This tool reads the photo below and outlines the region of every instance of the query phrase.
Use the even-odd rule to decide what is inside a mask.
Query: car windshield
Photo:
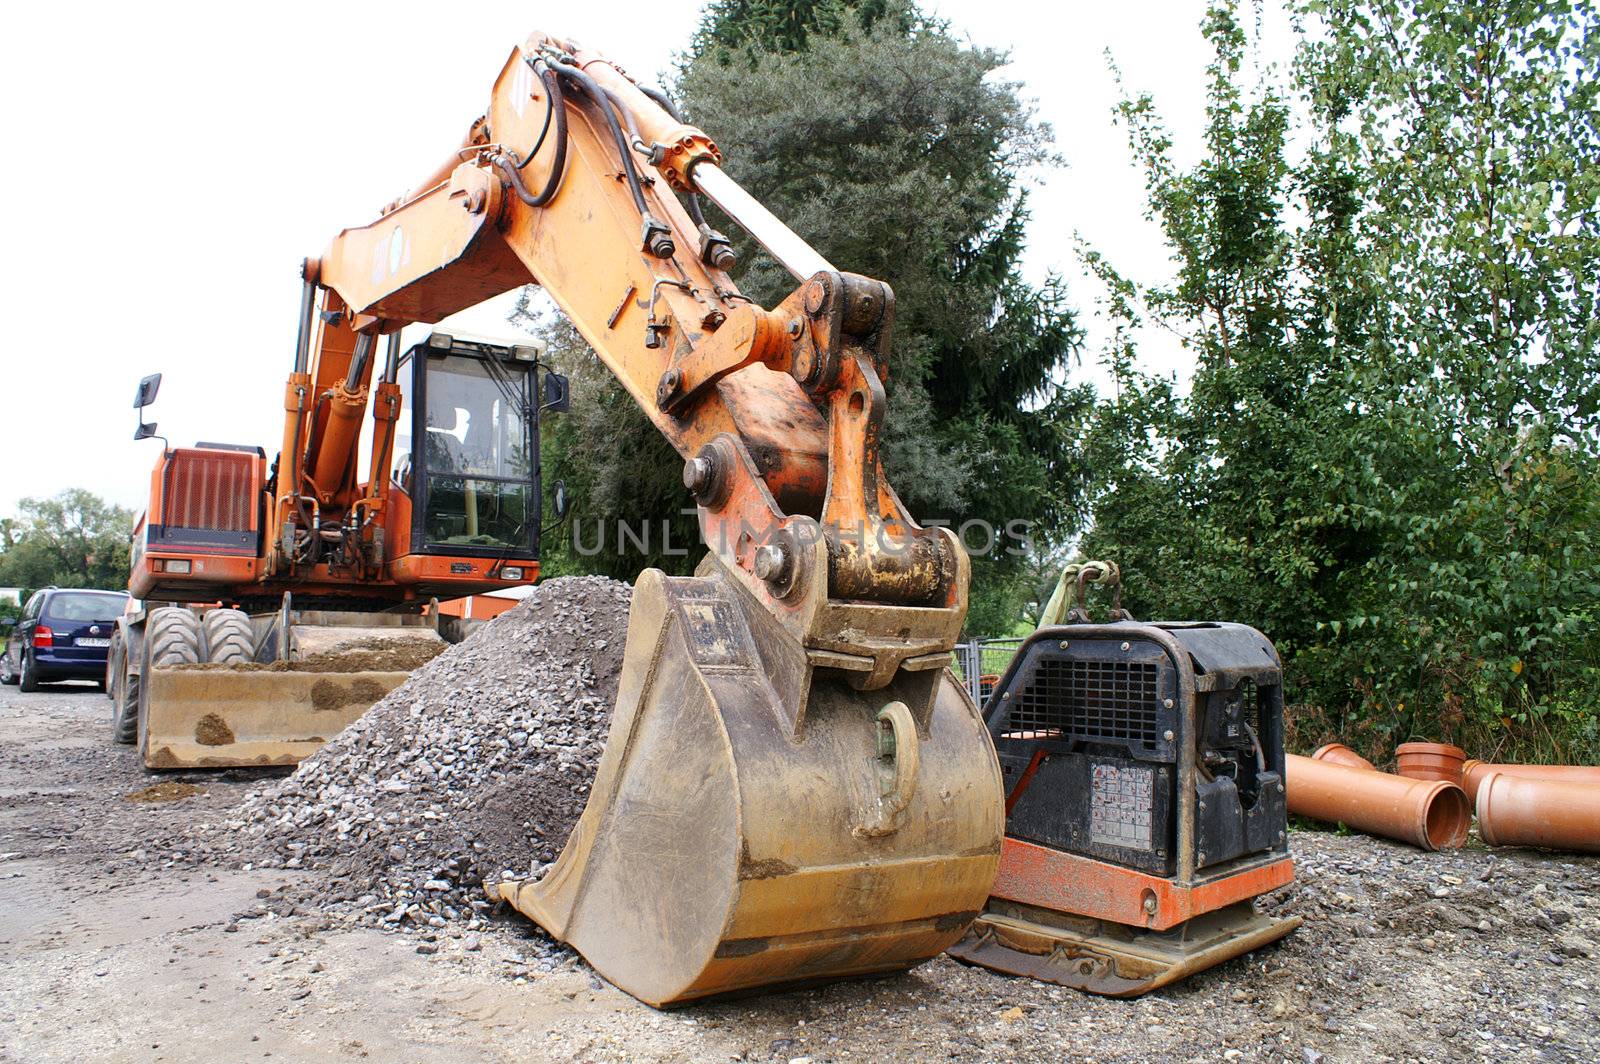
[[[53,595],[47,602],[43,615],[52,619],[67,621],[114,621],[123,611],[127,595],[105,592],[79,592]]]

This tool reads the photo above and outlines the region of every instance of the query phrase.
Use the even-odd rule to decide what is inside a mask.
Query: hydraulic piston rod
[[[741,226],[799,281],[806,281],[816,274],[835,269],[826,259],[709,160],[694,166],[691,176],[696,187]]]

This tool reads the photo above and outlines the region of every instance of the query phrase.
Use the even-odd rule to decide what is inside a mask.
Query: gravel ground
[[[1303,915],[1306,924],[1286,940],[1135,1001],[1103,1000],[938,959],[909,974],[655,1013],[614,990],[518,916],[484,909],[473,877],[548,861],[579,806],[604,731],[625,624],[626,588],[603,580],[559,581],[436,660],[293,776],[144,774],[130,750],[106,743],[104,697],[67,688],[31,696],[0,688],[0,945],[10,962],[0,974],[0,1060],[394,1059],[455,1061],[590,1060],[1099,1060],[1104,1061],[1600,1060],[1600,858],[1482,847],[1435,855],[1373,838],[1300,830],[1290,836],[1299,879],[1262,902],[1273,913]]]

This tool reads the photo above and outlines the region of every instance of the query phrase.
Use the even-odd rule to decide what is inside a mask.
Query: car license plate
[[[110,643],[109,638],[80,637],[75,639],[75,645],[81,647],[93,647],[108,648]]]

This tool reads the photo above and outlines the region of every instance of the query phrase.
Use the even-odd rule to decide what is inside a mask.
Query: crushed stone
[[[316,872],[278,899],[280,905],[341,916],[352,922],[404,931],[463,920],[476,930],[490,905],[482,883],[507,875],[525,878],[555,859],[583,808],[607,735],[621,668],[631,587],[603,577],[570,577],[539,584],[527,598],[425,664],[287,777],[248,795],[225,819],[195,828],[196,849],[215,859]]]

